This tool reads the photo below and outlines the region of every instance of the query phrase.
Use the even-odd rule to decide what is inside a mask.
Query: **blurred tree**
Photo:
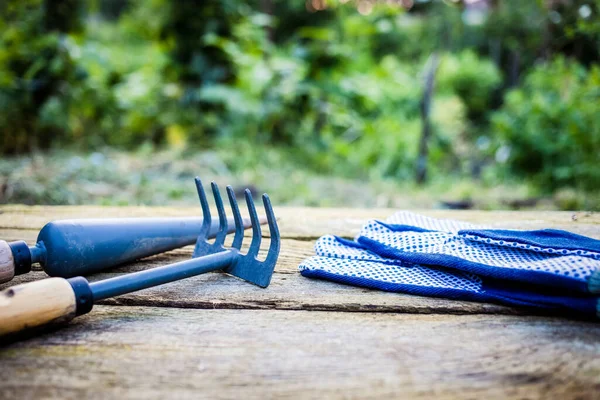
[[[65,36],[66,32],[77,31],[81,28],[79,2],[75,0],[64,1],[48,0],[6,0],[0,4],[0,129],[2,140],[0,152],[14,152],[27,150],[36,147],[47,147],[55,140],[68,135],[69,98],[73,85],[80,84],[85,77],[85,73],[77,68],[71,56]]]
[[[146,143],[194,148],[243,143],[285,145],[289,156],[320,172],[351,176],[414,179],[423,129],[427,133],[428,175],[432,178],[448,174],[477,176],[496,139],[490,133],[500,134],[503,144],[498,160],[511,148],[511,173],[515,176],[552,176],[550,187],[564,185],[557,176],[577,176],[578,181],[594,182],[593,174],[562,169],[544,159],[582,143],[578,134],[554,132],[551,139],[556,148],[539,144],[532,121],[571,132],[573,126],[547,121],[555,108],[567,114],[571,124],[579,124],[578,114],[587,125],[595,122],[580,103],[570,95],[564,99],[551,93],[565,91],[592,99],[600,50],[599,0],[445,0],[343,1],[227,0],[223,1],[117,0],[7,0],[0,3],[0,153],[76,143],[91,147],[106,145],[134,148]],[[421,120],[423,88],[421,82],[425,63],[434,51],[441,57],[427,125]],[[566,68],[548,67],[557,80],[534,84],[528,76],[546,76],[539,65],[564,55]],[[538,171],[524,161],[534,145],[544,147],[543,168]],[[555,105],[543,111],[530,99],[540,95],[549,102],[564,102],[566,110]],[[556,82],[579,82],[572,77],[584,74],[583,83],[559,89]],[[584,142],[593,150],[596,142]],[[518,90],[505,97],[510,87]]]
[[[559,57],[552,61],[538,66],[526,77],[523,87],[509,92],[506,97],[505,105],[493,115],[493,130],[502,141],[496,152],[496,158],[499,163],[505,163],[509,171],[517,176],[523,176],[532,179],[541,187],[548,190],[564,187],[571,187],[581,189],[596,189],[600,184],[600,170],[597,166],[600,143],[600,122],[597,106],[600,101],[600,67],[594,66],[588,70],[576,62]]]
[[[431,134],[431,124],[430,117],[431,111],[435,77],[439,63],[439,57],[435,52],[428,62],[425,74],[423,96],[421,103],[421,115],[423,127],[419,144],[419,148],[415,170],[416,172],[415,179],[418,184],[422,184],[426,181],[427,177],[428,155],[429,141]]]
[[[167,83],[171,82],[181,86],[182,93],[178,100],[178,107],[182,108],[179,122],[185,126],[193,140],[197,143],[207,144],[206,140],[218,134],[218,115],[224,111],[217,103],[204,101],[200,89],[213,85],[232,85],[236,78],[233,62],[230,55],[220,44],[224,40],[232,39],[234,27],[242,22],[251,10],[248,3],[234,0],[216,1],[192,1],[176,2],[165,0],[154,0],[147,2],[137,2],[126,17],[128,25],[148,39],[160,42],[171,61],[164,64],[162,72]],[[158,130],[154,136],[154,141],[159,143],[164,141],[166,130]],[[199,125],[197,119],[203,119],[203,123]]]
[[[546,2],[548,11],[548,19],[546,45],[549,49],[549,53],[560,53],[574,58],[586,66],[599,61],[600,57],[600,26],[599,22],[600,0],[552,0]]]
[[[446,54],[440,66],[440,89],[454,93],[462,100],[466,107],[467,116],[471,121],[478,122],[484,122],[486,117],[489,112],[492,105],[492,100],[496,90],[500,87],[502,80],[500,72],[492,62],[484,58],[478,56],[472,51],[466,50],[456,54]]]

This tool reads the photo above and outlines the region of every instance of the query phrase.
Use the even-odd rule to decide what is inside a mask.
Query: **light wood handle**
[[[0,240],[0,283],[3,283],[9,281],[14,277],[15,269],[14,261],[12,251],[10,247],[6,241]]]
[[[68,281],[62,278],[50,278],[23,284],[17,285],[0,292],[0,336],[55,322],[62,322],[72,319],[76,314],[76,300],[74,292]]]

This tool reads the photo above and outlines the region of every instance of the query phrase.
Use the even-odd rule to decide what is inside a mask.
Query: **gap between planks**
[[[351,238],[357,234],[364,223],[370,219],[385,219],[397,210],[387,209],[310,208],[306,207],[276,207],[275,210],[282,238],[313,240],[325,234],[333,234]],[[111,207],[89,206],[38,206],[4,205],[0,207],[0,230],[41,229],[44,224],[52,220],[77,218],[140,217],[201,216],[199,207],[178,208],[164,207]],[[462,220],[468,222],[493,226],[498,228],[531,229],[553,228],[570,230],[574,232],[600,239],[600,213],[588,212],[533,211],[500,211],[414,210],[414,212],[437,218],[446,218]]]

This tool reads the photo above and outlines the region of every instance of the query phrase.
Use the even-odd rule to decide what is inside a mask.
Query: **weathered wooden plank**
[[[494,305],[394,294],[306,279],[297,274],[297,264],[312,253],[313,239],[328,232],[351,238],[368,218],[386,218],[393,210],[276,208],[283,237],[281,256],[271,285],[266,291],[215,272],[104,301],[89,315],[78,318],[65,329],[0,349],[1,377],[0,398],[82,398],[241,397],[347,397],[470,398],[507,396],[530,398],[596,398],[600,388],[600,325],[563,319],[493,315],[531,312]],[[196,208],[182,209],[139,207],[47,207],[0,206],[0,239],[24,239],[32,243],[45,222],[61,218],[139,216],[199,215]],[[597,213],[544,213],[425,211],[429,216],[460,219],[503,227],[536,229],[543,227],[561,228],[600,238],[600,219]],[[96,275],[91,280],[100,279],[190,258],[190,246]],[[45,277],[40,271],[17,278],[12,284]]]
[[[559,319],[506,316],[462,316],[280,311],[200,310],[99,306],[90,314],[76,319],[63,329],[3,348],[0,352],[2,371],[0,398],[92,398],[305,398],[419,398],[460,399],[464,398],[597,399],[600,391],[600,325]]]
[[[30,244],[35,244],[35,242],[39,232],[39,229],[10,229],[0,228],[0,240],[3,240],[9,242],[20,240],[24,240]]]
[[[175,306],[201,308],[260,308],[314,310],[378,311],[424,313],[530,313],[531,311],[486,304],[463,302],[386,293],[310,280],[297,276],[297,266],[304,259],[314,254],[313,240],[305,240],[320,229],[325,232],[327,221],[335,221],[334,229],[349,231],[361,225],[371,214],[370,210],[297,209],[283,208],[280,214],[280,226],[289,221],[288,227],[302,240],[284,239],[272,286],[266,291],[242,284],[231,278],[213,274],[175,283],[106,301],[111,304]],[[157,215],[148,207],[40,207],[4,206],[0,219],[9,214],[9,218],[19,226],[41,225],[58,215],[65,218],[84,216],[109,216],[138,215]],[[533,226],[541,221],[551,221],[556,224],[573,223],[575,227],[591,229],[597,236],[600,230],[596,214],[582,214],[574,220],[566,213],[509,213],[505,216],[500,213],[470,212],[453,214],[469,215],[471,221],[487,223],[510,221],[509,214],[513,219],[513,227],[517,226],[516,216],[525,215],[518,223],[523,227]],[[108,274],[102,274],[91,277],[92,280],[140,270],[183,260],[191,256],[192,250],[190,246],[114,269]],[[0,238],[17,239],[20,232],[22,238],[33,244],[37,235],[37,229],[12,229],[0,228]],[[41,273],[22,276],[2,287],[44,277]],[[158,208],[163,214],[186,215],[185,210]],[[441,217],[448,217],[447,212],[432,211],[427,214]],[[387,216],[392,210],[376,210],[372,213]],[[315,229],[310,231],[294,230],[294,226]],[[262,246],[263,254],[268,247],[269,240],[265,239]],[[347,215],[357,215],[356,219],[348,218]],[[314,224],[321,224],[321,228],[314,228]],[[250,241],[245,241],[246,249]]]
[[[276,269],[279,272],[297,272],[299,263],[308,257],[314,255],[314,243],[311,241],[305,241],[289,239],[283,239],[281,243],[281,250]],[[132,272],[176,262],[183,261],[192,257],[194,246],[188,246],[183,248],[160,254],[117,267],[111,270],[114,272]],[[269,238],[264,238],[259,252],[259,258],[264,259],[267,253],[270,242]],[[250,244],[250,240],[244,240],[242,248],[242,252],[246,252]],[[35,244],[35,237],[32,241],[29,237],[26,241],[30,244]],[[0,238],[4,239],[7,236],[2,236],[4,231],[0,231]],[[38,265],[33,267],[37,269],[41,269]]]
[[[500,228],[530,229],[553,228],[568,230],[600,239],[600,214],[591,212],[517,211],[480,211],[432,210],[415,210],[415,211],[432,217],[457,219],[475,223],[487,224]],[[5,205],[0,207],[0,231],[19,229],[40,229],[46,223],[52,220],[67,218],[168,216],[179,216],[200,215],[199,208],[193,207],[174,208],[162,207],[110,207],[88,206],[35,206]],[[389,209],[351,209],[276,207],[276,213],[279,219],[280,230],[283,238],[312,239],[328,233],[349,237],[354,237],[366,220],[375,218],[382,219],[392,214],[395,210]]]
[[[99,304],[112,305],[150,306],[210,309],[256,309],[367,312],[441,313],[458,314],[539,314],[539,311],[506,307],[500,305],[424,297],[385,292],[342,285],[330,282],[305,278],[296,273],[275,273],[268,289],[263,289],[221,273],[210,273],[113,298],[104,300]],[[42,272],[32,272],[0,286],[1,289],[20,283],[46,278]],[[120,275],[116,273],[101,273],[89,277],[90,281],[108,278]]]
[[[282,242],[281,254],[270,286],[265,290],[223,274],[213,273],[187,279],[103,301],[103,304],[122,305],[200,308],[269,309],[359,311],[468,314],[475,313],[495,313],[500,314],[533,313],[533,310],[511,308],[499,305],[442,299],[391,293],[347,286],[329,282],[304,278],[298,274],[298,264],[304,259],[314,254],[312,241],[285,239]],[[87,277],[91,281],[99,280],[189,259],[193,250],[193,245],[152,257],[113,269],[109,272],[97,274]],[[21,283],[47,278],[43,272],[35,271],[28,274],[18,276],[12,281],[0,285],[0,290]],[[264,245],[268,246],[267,238]]]
[[[345,286],[333,283],[312,280],[299,276],[297,271],[298,264],[304,259],[314,254],[313,241],[285,239],[282,242],[281,254],[271,286],[266,290],[242,283],[230,277],[217,274],[210,274],[107,300],[103,304],[110,304],[199,308],[234,308],[312,310],[361,311],[470,314],[476,313],[521,314],[534,314],[540,312],[535,310],[519,309],[490,304],[457,301],[389,293]],[[91,276],[89,280],[96,280],[185,260],[191,257],[193,246],[169,252],[116,268],[107,273]],[[1,285],[0,289],[16,284],[47,277],[39,272],[20,276],[11,282]],[[264,255],[269,243],[269,239],[264,239],[261,253]],[[36,236],[23,237],[33,244]],[[244,244],[246,249],[249,243],[247,239]],[[0,230],[0,236],[6,231]]]
[[[282,239],[280,255],[277,266],[277,271],[282,272],[286,271],[291,272],[296,272],[301,261],[314,254],[314,242],[310,241],[289,239]],[[192,256],[194,246],[189,246],[134,262],[118,268],[113,271],[121,272],[130,272],[166,264],[185,260]],[[38,230],[10,230],[0,229],[0,240],[10,241],[23,240],[33,246],[36,242]],[[259,253],[259,258],[264,259],[268,251],[270,240],[269,238],[263,238]],[[248,250],[251,240],[248,238],[243,241],[242,250],[244,252]],[[225,245],[229,245],[233,238],[233,235],[228,235]]]

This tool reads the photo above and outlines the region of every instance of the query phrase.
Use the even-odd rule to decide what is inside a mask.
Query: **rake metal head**
[[[226,248],[224,244],[228,229],[227,218],[220,192],[216,183],[212,181],[211,185],[219,217],[219,230],[213,243],[209,243],[207,240],[211,224],[211,214],[206,195],[200,179],[196,177],[195,181],[203,213],[203,224],[200,231],[193,254],[194,258],[225,251],[232,251],[236,253],[234,260],[224,271],[230,274],[262,287],[268,287],[279,254],[280,246],[280,236],[276,220],[268,194],[262,196],[270,234],[270,244],[266,259],[262,262],[257,258],[260,247],[262,234],[259,220],[251,193],[248,189],[244,191],[253,231],[252,240],[248,252],[243,255],[240,251],[244,236],[244,225],[232,186],[227,186],[227,192],[234,218],[235,226],[235,233],[231,248]]]

